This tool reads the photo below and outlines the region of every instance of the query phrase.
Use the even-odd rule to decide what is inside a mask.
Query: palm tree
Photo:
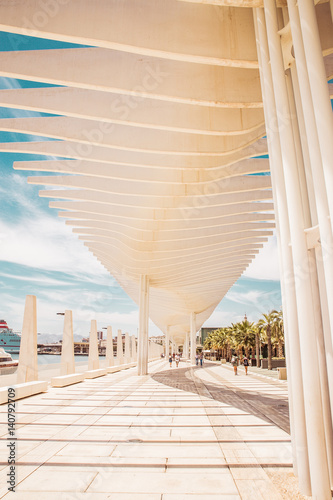
[[[278,349],[278,357],[281,358],[283,357],[284,334],[284,330],[283,315],[282,310],[281,310],[277,312],[272,329],[272,342]]]
[[[220,328],[209,333],[204,343],[204,347],[207,349],[213,349],[219,352],[221,351],[222,357],[227,357],[230,342],[229,335],[228,327],[224,328]]]
[[[241,348],[244,347],[246,357],[249,357],[249,352],[254,348],[255,342],[255,336],[254,323],[250,323],[246,318],[243,321],[236,324],[235,327],[235,338],[237,343]]]
[[[259,367],[260,367],[260,348],[262,337],[262,329],[263,327],[257,323],[257,324],[254,325],[255,338],[256,356],[256,366]]]
[[[262,327],[262,331],[265,332],[267,341],[268,355],[268,370],[272,370],[272,331],[276,317],[279,311],[273,310],[270,313],[266,314],[262,314],[263,318],[260,319],[257,324],[260,327]]]

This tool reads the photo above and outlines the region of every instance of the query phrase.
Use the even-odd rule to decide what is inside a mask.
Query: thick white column
[[[125,335],[125,363],[130,363],[130,342],[129,333],[126,332]]]
[[[136,341],[134,333],[130,338],[131,344],[131,361],[133,364],[136,360]]]
[[[109,326],[107,328],[107,334],[106,353],[106,366],[113,366],[114,364],[113,342],[112,329],[112,328],[113,327]]]
[[[193,311],[190,316],[190,326],[191,346],[191,363],[194,364],[195,364],[196,347],[196,321],[195,314]]]
[[[279,35],[275,0],[264,0],[266,22],[274,91],[278,112],[277,116],[281,143],[282,161],[285,179],[288,209],[290,224],[291,242],[295,273],[296,298],[298,311],[298,321],[302,338],[300,345],[303,371],[305,413],[306,417],[312,495],[316,498],[324,500],[330,500],[331,498],[323,417],[317,347],[316,342],[316,326],[313,313],[310,276],[311,272],[308,257],[301,197],[297,169],[297,160],[293,140],[293,132],[291,124],[289,106],[282,54]]]
[[[183,349],[183,357],[184,359],[188,359],[189,355],[189,335],[187,332],[184,340]]]
[[[122,332],[121,329],[118,329],[117,342],[117,361],[118,365],[120,365],[124,363],[123,344],[122,336]]]
[[[98,343],[97,334],[97,321],[95,320],[91,320],[91,326],[89,340],[89,349],[88,366],[88,370],[92,370],[99,369]]]
[[[325,175],[329,206],[330,206],[331,223],[333,226],[333,171],[332,167],[333,149],[333,117],[331,104],[324,63],[323,58],[314,2],[307,0],[299,0],[298,5],[302,35],[304,45],[307,70],[310,86],[320,147],[324,173]]]
[[[332,229],[329,218],[329,208],[318,133],[316,125],[315,112],[313,104],[304,48],[303,43],[299,18],[298,11],[294,0],[288,0],[288,7],[294,44],[295,59],[297,70],[300,97],[302,102],[303,120],[310,163],[312,176],[312,183],[314,190],[320,237],[322,257],[322,262],[324,274],[326,292],[321,294],[327,297],[327,311],[322,311],[323,315],[328,313],[328,320],[330,324],[330,328],[324,328],[326,350],[326,354],[332,350],[333,328],[333,255],[332,251],[333,247],[333,238]],[[333,373],[333,356],[327,356],[328,373]],[[331,403],[333,409],[333,380],[330,385]]]
[[[300,183],[302,194],[304,218],[307,227],[318,225],[318,219],[314,186],[315,182],[313,178],[307,138],[306,138],[303,107],[301,106],[297,72],[296,73],[295,63],[292,63],[291,70],[287,72],[287,81],[290,100],[291,104],[297,103],[297,113],[295,107],[291,108],[291,114],[294,125],[294,131],[297,125],[302,135],[302,149],[299,134],[294,135],[294,140],[299,142],[298,146],[301,152],[301,161],[299,165],[299,176],[303,178]],[[316,326],[316,334],[319,368],[324,425],[327,451],[327,458],[332,485],[333,477],[333,433],[329,386],[327,372],[322,311],[327,314],[327,309],[322,309],[321,304],[318,277],[317,271],[318,265],[316,261],[315,249],[311,247],[308,250],[309,260],[311,264],[310,269],[311,290],[312,294],[314,319]],[[326,292],[326,287],[324,288],[321,280],[321,295]],[[291,84],[290,73],[292,77],[294,89],[293,93]],[[327,229],[331,230],[330,223]],[[306,179],[305,176],[305,166],[306,164]]]
[[[169,356],[169,349],[170,339],[169,326],[167,326],[165,336],[165,357],[168,358]]]
[[[74,347],[73,329],[72,310],[65,310],[64,321],[63,336],[62,343],[61,360],[60,375],[67,375],[75,373]]]
[[[188,360],[189,356],[189,337],[190,337],[189,333],[186,333],[186,357]]]
[[[148,372],[148,333],[149,311],[149,279],[147,275],[140,275],[140,286],[139,309],[139,321],[138,344],[138,375],[146,375]]]
[[[285,335],[287,369],[289,382],[289,398],[291,433],[292,438],[294,471],[299,477],[302,492],[307,495],[311,494],[310,474],[309,469],[303,388],[302,369],[300,357],[300,344],[294,278],[293,261],[290,246],[290,229],[284,177],[282,166],[282,159],[280,139],[277,127],[277,116],[272,77],[269,60],[269,54],[264,14],[263,9],[255,9],[255,24],[257,35],[257,43],[265,118],[267,126],[267,136],[270,161],[273,193],[277,227],[277,239],[279,247],[279,255],[281,275],[281,282]]]
[[[19,356],[19,363],[17,373],[17,384],[28,382],[37,381],[38,379],[37,341],[37,319],[36,296],[30,295],[26,296],[24,315]]]

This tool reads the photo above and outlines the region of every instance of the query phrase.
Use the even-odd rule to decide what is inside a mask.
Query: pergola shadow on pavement
[[[261,394],[259,390],[253,389],[253,390],[235,386],[219,375],[220,383],[215,383],[200,380],[196,375],[202,371],[202,367],[190,367],[161,371],[154,374],[152,378],[161,383],[187,392],[191,392],[211,398],[216,401],[229,405],[261,419],[265,421],[278,426],[289,434],[290,433],[289,418],[289,405],[287,395],[282,396],[274,393],[270,394]],[[265,385],[274,385],[274,381],[265,383],[261,380],[261,384]],[[216,364],[209,364],[209,367],[220,366]]]
[[[246,404],[248,389],[269,408],[269,402],[285,398],[287,383],[279,386],[273,381],[264,382],[257,377],[234,376],[230,368],[208,363],[203,368],[189,367],[165,370],[165,361],[156,361],[150,364],[150,374],[144,377],[137,376],[135,368],[62,388],[50,387],[48,392],[19,401],[17,409],[17,483],[14,500],[57,500],[63,496],[80,500],[222,500],[267,500],[304,499],[299,493],[296,479],[292,472],[292,460],[290,436],[275,424],[264,411],[256,410],[251,403]],[[6,462],[0,462],[0,498],[10,499],[6,484]],[[7,438],[5,428],[0,438],[0,445],[6,446]],[[6,421],[5,407],[0,407],[1,423]],[[279,392],[270,398],[265,394]]]

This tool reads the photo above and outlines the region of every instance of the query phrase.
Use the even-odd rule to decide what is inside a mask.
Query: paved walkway
[[[247,377],[242,373],[236,378],[229,367],[207,363],[202,369],[181,363],[179,368],[170,369],[165,361],[150,363],[150,376],[138,377],[135,368],[64,388],[50,388],[47,393],[28,398],[17,403],[17,485],[15,495],[7,490],[7,406],[1,406],[1,427],[0,498],[51,500],[105,500],[220,500],[255,499],[274,500],[302,498],[297,491],[297,483],[292,473],[290,437],[288,433],[287,383],[263,379],[251,374]]]

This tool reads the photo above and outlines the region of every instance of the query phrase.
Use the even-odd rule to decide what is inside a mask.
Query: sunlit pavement
[[[295,490],[288,494],[295,487],[296,481],[292,473],[287,398],[287,384],[260,378],[252,374],[246,377],[241,368],[237,378],[230,367],[207,362],[202,369],[182,362],[177,370],[164,360],[150,364],[150,376],[138,377],[135,368],[64,388],[50,388],[48,392],[19,401],[16,408],[17,430],[16,499],[93,499],[130,500],[263,499],[301,498]],[[7,406],[1,406],[1,498],[14,494],[7,489]]]

